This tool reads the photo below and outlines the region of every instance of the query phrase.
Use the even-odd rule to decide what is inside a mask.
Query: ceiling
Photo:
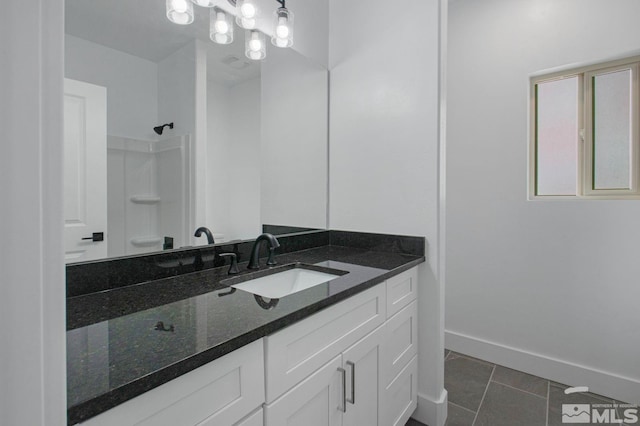
[[[139,57],[158,63],[194,39],[203,40],[207,47],[207,74],[210,81],[226,84],[234,84],[260,76],[260,63],[247,60],[244,55],[244,34],[239,27],[235,26],[235,41],[229,45],[218,45],[209,40],[209,10],[194,5],[195,21],[190,25],[177,25],[169,21],[165,14],[165,0],[65,0],[65,33]],[[240,61],[231,61],[230,57],[238,58]]]

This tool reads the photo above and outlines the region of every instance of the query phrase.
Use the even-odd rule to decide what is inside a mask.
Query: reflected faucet
[[[271,234],[267,233],[262,233],[256,240],[253,246],[250,259],[248,266],[248,269],[259,269],[259,252],[262,241],[266,241],[269,245],[269,255],[266,265],[271,266],[278,264],[274,259],[274,252],[276,248],[281,247],[276,237]]]
[[[197,237],[201,237],[202,233],[206,234],[207,240],[209,245],[214,244],[215,244],[213,236],[210,230],[206,227],[199,227],[195,232],[194,236]]]

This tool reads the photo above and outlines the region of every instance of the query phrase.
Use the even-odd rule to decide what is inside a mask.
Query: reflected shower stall
[[[107,142],[108,229],[110,237],[108,241],[108,257],[136,254],[165,249],[176,248],[186,245],[190,234],[191,195],[191,160],[192,148],[190,135],[171,137],[156,141],[147,141],[108,135]]]

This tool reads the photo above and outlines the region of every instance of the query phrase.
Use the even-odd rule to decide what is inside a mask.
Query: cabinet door
[[[265,406],[265,426],[342,426],[343,394],[343,382],[346,378],[341,368],[343,358],[339,355],[325,365],[275,401]]]
[[[386,317],[385,286],[381,284],[353,296],[346,300],[325,309],[302,321],[296,323],[265,338],[266,380],[266,402],[270,403],[291,388],[384,323]]]
[[[380,414],[381,426],[404,426],[417,407],[417,355],[413,358],[390,384],[383,389],[380,396]]]
[[[379,327],[343,353],[343,367],[346,372],[347,381],[346,390],[346,408],[343,418],[343,426],[384,426],[379,420],[378,406],[380,377],[379,368],[381,356],[381,340],[384,327]]]
[[[160,386],[86,421],[82,426],[188,426],[192,425],[205,426],[231,425],[241,419],[264,402],[264,364],[262,340],[258,340]]]
[[[234,425],[235,426],[264,426],[264,413],[262,407],[255,412],[250,415]]]
[[[384,373],[381,378],[386,387],[391,382],[417,353],[417,301],[413,301],[390,319],[384,325],[385,331],[381,365],[381,369]]]

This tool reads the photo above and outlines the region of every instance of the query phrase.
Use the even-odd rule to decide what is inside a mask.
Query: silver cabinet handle
[[[343,402],[342,407],[340,410],[344,413],[346,413],[347,408],[346,389],[346,370],[340,367],[338,369],[342,376],[342,398]]]
[[[346,399],[346,401],[352,404],[355,404],[355,363],[351,362],[352,361],[347,361],[346,364],[347,365],[351,367],[351,399]]]

